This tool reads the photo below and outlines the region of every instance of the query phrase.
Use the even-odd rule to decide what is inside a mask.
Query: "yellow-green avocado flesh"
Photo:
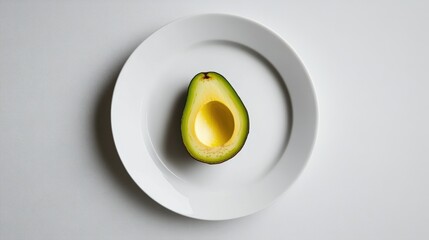
[[[247,138],[249,130],[249,120],[248,113],[240,98],[227,80],[221,74],[214,72],[203,72],[196,75],[190,82],[188,89],[186,104],[182,115],[181,130],[183,142],[190,155],[195,159],[202,162],[210,164],[218,164],[230,159],[238,153],[242,148]]]

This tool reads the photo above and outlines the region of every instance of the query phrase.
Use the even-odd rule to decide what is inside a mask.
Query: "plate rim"
[[[121,69],[120,73],[119,73],[114,86],[112,96],[110,107],[110,123],[114,143],[116,150],[123,165],[128,174],[137,186],[150,198],[158,204],[177,214],[191,218],[202,220],[226,220],[239,218],[253,214],[266,208],[276,202],[280,197],[286,193],[289,188],[293,186],[295,181],[297,181],[308,164],[316,143],[319,124],[319,110],[317,97],[313,81],[307,69],[293,47],[288,44],[280,35],[271,29],[260,23],[245,17],[224,13],[202,13],[204,14],[199,14],[184,16],[173,20],[165,24],[154,31],[138,45],[128,57]],[[187,20],[201,18],[199,17],[204,17],[227,18],[240,20],[256,26],[263,29],[268,32],[274,37],[281,42],[283,46],[287,48],[293,55],[293,57],[301,67],[306,78],[308,80],[309,88],[307,89],[312,97],[312,104],[314,107],[314,120],[313,124],[314,130],[312,133],[311,143],[308,145],[309,149],[306,153],[306,157],[302,159],[303,163],[301,168],[297,172],[295,178],[290,181],[289,185],[282,190],[280,194],[276,195],[270,202],[247,213],[231,217],[221,218],[215,218],[196,216],[183,213],[169,206],[164,205],[157,200],[140,185],[132,175],[126,165],[117,146],[117,140],[115,136],[115,127],[113,122],[114,106],[113,108],[114,103],[117,98],[117,89],[118,83],[126,68],[125,68],[133,58],[138,49],[159,32],[172,24]],[[292,130],[293,128],[293,122],[292,124]]]

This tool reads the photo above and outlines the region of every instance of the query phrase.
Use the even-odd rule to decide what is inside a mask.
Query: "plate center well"
[[[150,146],[159,158],[153,161],[160,161],[159,167],[163,174],[179,179],[195,187],[208,190],[231,189],[254,183],[267,174],[275,165],[285,150],[290,135],[292,116],[292,111],[286,86],[277,71],[265,58],[245,46],[233,42],[213,40],[199,43],[187,48],[163,62],[162,71],[153,75],[158,78],[151,95],[148,111],[143,113],[147,120],[147,126],[142,126],[143,131],[148,131]],[[180,130],[181,117],[186,98],[186,90],[191,79],[198,73],[204,71],[215,71],[223,75],[232,85],[242,100],[248,111],[250,122],[250,131],[246,142],[242,150],[233,158],[221,164],[215,165],[208,165],[197,161],[191,158],[183,145]]]

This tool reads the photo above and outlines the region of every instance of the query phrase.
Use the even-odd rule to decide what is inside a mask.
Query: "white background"
[[[297,239],[429,239],[429,49],[429,5],[427,1],[263,1],[251,4],[247,1],[79,1],[64,3],[45,1],[0,1],[0,239]],[[311,75],[318,99],[319,111],[319,127],[317,141],[308,165],[293,186],[271,207],[252,216],[230,221],[212,222],[189,219],[170,212],[148,198],[133,182],[124,169],[117,155],[111,138],[109,116],[111,95],[116,78],[127,57],[149,34],[172,20],[188,15],[214,12],[235,14],[258,21],[278,33],[295,49]]]

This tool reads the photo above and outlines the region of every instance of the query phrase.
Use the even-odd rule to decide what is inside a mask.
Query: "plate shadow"
[[[185,218],[185,217],[170,211],[154,201],[146,194],[142,191],[129,175],[122,163],[115,146],[111,129],[111,119],[110,114],[113,90],[118,76],[125,60],[118,66],[115,69],[106,80],[106,84],[97,99],[95,113],[93,121],[95,142],[100,154],[100,158],[105,169],[106,172],[112,176],[117,189],[127,196],[132,201],[136,204],[144,206],[146,213],[149,212],[156,215],[171,218]]]

